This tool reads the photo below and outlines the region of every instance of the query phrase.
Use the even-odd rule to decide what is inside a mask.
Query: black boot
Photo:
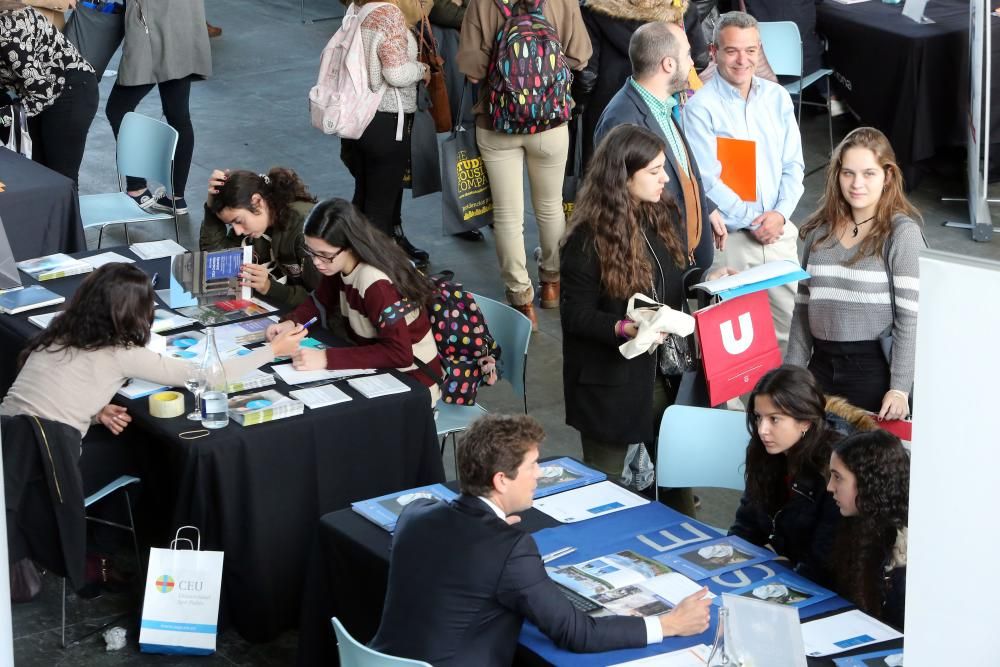
[[[398,246],[403,249],[418,267],[426,266],[429,261],[429,253],[414,246],[407,238],[403,232],[401,224],[394,227],[394,238]]]

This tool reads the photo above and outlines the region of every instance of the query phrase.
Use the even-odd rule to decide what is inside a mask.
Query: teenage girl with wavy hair
[[[904,618],[910,462],[909,455],[898,438],[883,430],[857,433],[842,440],[834,449],[830,458],[830,480],[828,486],[844,518],[839,528],[835,548],[835,583],[840,593],[864,611],[902,630]]]
[[[427,308],[432,296],[432,283],[418,271],[405,253],[392,239],[369,222],[354,205],[344,199],[332,198],[317,204],[304,223],[305,251],[322,278],[316,291],[283,321],[268,328],[268,340],[317,316],[325,327],[333,328],[337,323],[329,319],[339,314],[355,347],[332,347],[322,350],[302,348],[291,357],[297,370],[339,369],[397,369],[408,373],[429,388],[434,403],[440,395],[436,381],[441,378],[442,368],[430,327]]]
[[[200,250],[208,251],[249,245],[253,247],[254,261],[242,267],[242,280],[259,294],[279,306],[297,307],[318,284],[319,276],[304,248],[302,225],[317,200],[296,173],[290,169],[274,167],[266,175],[243,170],[233,171],[214,170],[209,178],[205,215],[200,234]]]
[[[847,135],[835,151],[828,170],[825,191],[819,207],[802,226],[799,236],[804,240],[801,264],[813,278],[799,282],[786,362],[809,367],[826,393],[845,397],[850,403],[889,419],[901,419],[909,413],[908,401],[913,382],[919,286],[918,255],[924,245],[919,214],[904,194],[902,174],[887,138],[875,128],[859,127]],[[888,360],[879,339],[890,332],[893,340]]]
[[[664,171],[664,142],[654,133],[631,124],[612,129],[596,150],[579,194],[561,252],[562,279],[561,318],[563,330],[563,373],[567,423],[580,431],[585,462],[616,477],[622,474],[629,445],[644,442],[652,454],[661,413],[675,400],[680,377],[662,371],[660,352],[625,360],[617,346],[637,334],[637,327],[625,317],[628,298],[638,292],[655,301],[679,310],[689,287],[700,280],[705,268],[712,265],[713,252],[710,226],[694,251],[695,264],[688,267],[686,237],[681,234],[677,205],[663,192],[667,177]],[[668,501],[689,514],[694,512],[690,490],[673,493]]]
[[[730,533],[761,546],[768,546],[791,562],[795,569],[820,582],[828,580],[830,575],[830,554],[840,514],[826,487],[826,476],[832,446],[841,436],[828,427],[826,419],[826,400],[816,381],[807,369],[794,366],[783,366],[765,373],[751,393],[746,414],[750,441],[747,447],[745,475],[746,486]]]

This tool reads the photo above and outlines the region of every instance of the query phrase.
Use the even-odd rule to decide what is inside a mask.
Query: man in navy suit
[[[666,145],[666,168],[668,180],[664,190],[672,196],[679,208],[682,225],[687,231],[687,244],[689,255],[696,258],[699,266],[711,266],[711,254],[700,256],[702,251],[711,253],[711,242],[706,239],[705,248],[699,248],[704,227],[710,224],[716,248],[723,250],[728,233],[722,218],[705,194],[697,164],[675,116],[676,93],[686,90],[692,62],[688,38],[680,25],[662,22],[652,22],[639,27],[630,39],[629,52],[633,73],[604,110],[595,130],[594,142],[595,147],[611,129],[624,124],[632,124],[647,128],[661,137]]]
[[[592,618],[574,608],[547,575],[534,539],[514,525],[521,519],[513,514],[531,507],[539,473],[539,444],[545,436],[540,424],[529,416],[490,415],[480,418],[468,429],[456,453],[462,494],[452,504],[423,499],[412,502],[401,515],[393,538],[387,594],[381,625],[370,646],[382,653],[429,662],[437,667],[464,665],[507,667],[512,662],[524,618],[529,619],[559,646],[576,652],[592,652],[642,646],[661,641],[663,637],[700,634],[708,628],[710,602],[704,589],[684,600],[668,614],[651,618],[623,617]]]

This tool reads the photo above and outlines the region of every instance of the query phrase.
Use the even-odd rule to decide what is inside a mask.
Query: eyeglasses
[[[310,257],[318,259],[327,263],[331,263],[343,252],[348,249],[345,247],[332,254],[322,253],[312,250],[308,245],[304,244],[301,247],[303,252]]]

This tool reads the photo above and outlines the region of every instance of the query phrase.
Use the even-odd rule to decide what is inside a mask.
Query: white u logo
[[[748,312],[740,315],[738,319],[741,337],[737,339],[734,333],[732,320],[728,320],[722,323],[721,328],[721,334],[723,346],[728,353],[735,356],[745,352],[752,344],[754,335],[751,314]]]

